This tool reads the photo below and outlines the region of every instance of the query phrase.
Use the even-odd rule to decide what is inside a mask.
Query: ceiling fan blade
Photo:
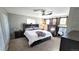
[[[34,9],[34,11],[41,11],[41,12],[45,10],[41,9]]]
[[[40,11],[38,10],[32,10],[36,12],[36,11]]]
[[[51,15],[53,13],[50,13],[46,15]]]
[[[51,15],[52,13],[52,11],[51,11],[46,15]]]
[[[42,15],[45,15],[45,13],[42,13]]]

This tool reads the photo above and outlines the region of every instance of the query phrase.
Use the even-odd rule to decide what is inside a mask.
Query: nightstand
[[[21,30],[17,31],[15,31],[15,38],[25,37],[24,36],[24,32]]]

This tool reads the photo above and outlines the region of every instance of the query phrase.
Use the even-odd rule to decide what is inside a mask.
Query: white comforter
[[[29,45],[30,45],[34,42],[41,39],[51,36],[52,38],[52,34],[48,31],[42,30],[37,30],[27,31],[27,29],[24,33],[24,34],[29,40]],[[41,31],[45,33],[46,35],[43,37],[38,37],[38,34],[37,36],[36,31]]]

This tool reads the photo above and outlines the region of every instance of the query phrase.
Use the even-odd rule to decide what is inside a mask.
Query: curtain
[[[0,14],[0,27],[1,29],[0,30],[2,31],[2,35],[0,32],[1,37],[3,36],[2,40],[1,38],[0,40],[1,40],[0,45],[1,43],[3,47],[5,44],[5,48],[2,50],[7,50],[8,49],[8,45],[10,37],[9,32],[9,27],[7,14],[1,11]],[[4,41],[4,44],[1,42]]]
[[[56,23],[57,27],[60,23],[60,18],[55,18],[57,19]]]

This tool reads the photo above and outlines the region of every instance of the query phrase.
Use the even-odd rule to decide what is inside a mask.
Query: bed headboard
[[[37,27],[39,27],[39,24],[23,24],[23,31],[25,31],[25,28]]]

